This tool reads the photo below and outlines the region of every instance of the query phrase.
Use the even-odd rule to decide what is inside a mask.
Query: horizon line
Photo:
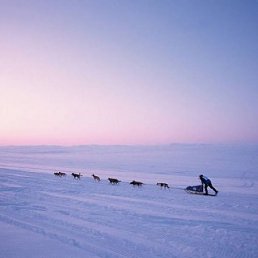
[[[70,144],[66,145],[58,144],[13,144],[6,145],[8,144],[0,144],[1,149],[3,147],[63,147],[67,148],[72,147],[87,147],[85,146],[107,147],[111,146],[116,147],[122,146],[131,147],[137,146],[141,147],[147,147],[162,146],[181,145],[231,145],[235,146],[244,145],[258,145],[258,143],[185,143],[176,142],[172,143],[168,143],[148,144]]]

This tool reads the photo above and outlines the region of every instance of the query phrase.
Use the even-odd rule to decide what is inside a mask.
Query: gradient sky
[[[25,1],[0,0],[0,145],[53,144],[69,145],[78,144],[152,144],[185,143],[258,143],[258,1],[216,0],[189,1],[183,0],[115,0],[63,0]]]

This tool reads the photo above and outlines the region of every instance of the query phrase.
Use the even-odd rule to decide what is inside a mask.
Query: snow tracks
[[[201,257],[256,257],[258,250],[257,204],[254,199],[248,199],[248,208],[246,196],[238,196],[238,200],[232,199],[232,195],[221,194],[219,198],[193,197],[179,190],[172,190],[164,191],[152,185],[146,185],[141,188],[133,188],[127,182],[114,186],[104,181],[96,183],[90,178],[85,177],[81,180],[73,180],[69,178],[57,178],[52,175],[0,169],[1,180],[0,185],[0,224],[5,230],[0,233],[0,257],[8,258],[13,257],[32,257],[36,258],[53,257],[145,257],[192,257],[194,253]]]

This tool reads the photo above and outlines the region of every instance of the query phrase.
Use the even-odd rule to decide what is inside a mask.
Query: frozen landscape
[[[0,0],[0,253],[0,258],[225,258],[258,258],[258,51],[258,0],[207,1],[157,0],[40,0]],[[210,185],[209,194],[186,192],[190,189],[201,189],[200,175],[208,176],[215,188]],[[94,181],[93,174],[101,178]],[[136,181],[140,186],[130,184]]]
[[[85,146],[63,147],[56,146],[0,147],[0,223],[1,227],[0,238],[0,258],[40,258],[123,257],[258,257],[258,145],[184,145],[174,144],[161,146]],[[184,188],[189,185],[196,185],[200,183],[198,179],[199,174],[207,175],[220,192],[216,197],[193,195],[185,192]],[[141,187],[134,187],[128,183],[132,180],[139,180],[145,184]],[[112,185],[107,181],[109,176],[123,181],[117,185]],[[164,182],[169,183],[170,189],[161,189],[156,182]],[[83,175],[80,180],[73,179],[71,172],[77,172]],[[67,177],[57,177],[52,174],[59,171],[67,173]],[[95,182],[92,177],[93,172],[101,178],[101,182]]]

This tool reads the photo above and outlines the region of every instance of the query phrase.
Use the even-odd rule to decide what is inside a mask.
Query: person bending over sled
[[[218,192],[213,186],[210,179],[203,175],[200,175],[199,177],[203,186],[204,186],[205,191],[205,195],[208,195],[208,189],[206,188],[210,187],[213,191],[215,191],[216,196]]]

